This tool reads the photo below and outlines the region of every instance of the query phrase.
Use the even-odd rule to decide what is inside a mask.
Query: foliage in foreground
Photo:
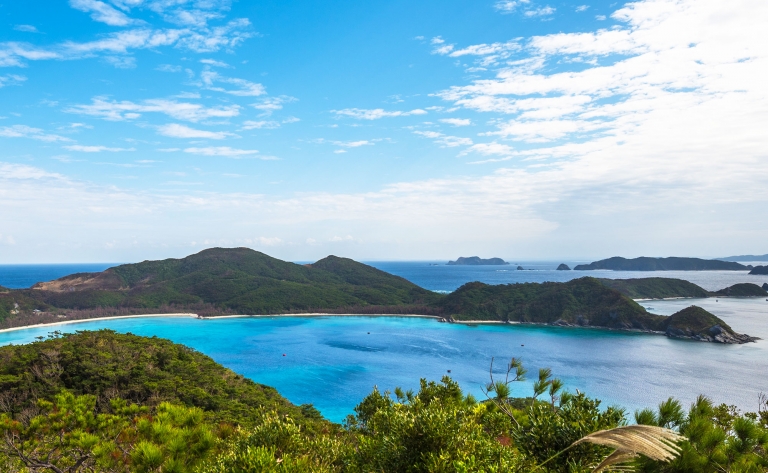
[[[162,390],[149,397],[137,395],[143,385],[161,386],[155,350],[168,348],[161,339],[148,339],[139,347],[137,337],[101,332],[54,339],[29,345],[53,358],[50,347],[59,346],[58,368],[41,362],[33,349],[7,348],[22,360],[4,358],[2,379],[14,394],[0,402],[0,471],[14,473],[144,472],[185,473],[318,472],[360,473],[367,472],[449,473],[470,472],[590,472],[608,457],[625,462],[608,468],[634,468],[642,473],[768,472],[768,411],[741,414],[733,406],[715,406],[703,396],[686,412],[677,400],[664,401],[658,409],[635,412],[635,424],[663,427],[682,434],[679,457],[668,463],[635,456],[631,448],[622,450],[603,439],[620,435],[605,431],[617,427],[631,439],[624,410],[607,407],[581,393],[563,393],[561,384],[547,369],[538,371],[530,398],[512,396],[527,373],[518,359],[511,361],[500,379],[497,371],[485,391],[487,398],[480,401],[462,392],[458,384],[446,376],[439,382],[422,380],[418,392],[397,390],[392,394],[374,389],[340,427],[306,416],[310,409],[287,408],[281,403],[250,405],[246,416],[221,404],[224,414],[209,411],[209,404],[190,405],[187,397]],[[143,349],[126,376],[135,380],[120,385],[120,377],[81,369],[84,364],[103,358],[121,344]],[[185,389],[198,382],[205,391],[216,386],[212,379],[200,373],[188,380],[182,371],[178,386]],[[75,351],[84,359],[62,354],[75,341],[102,353]],[[115,383],[117,387],[107,398],[103,392]],[[225,376],[223,369],[209,372]]]

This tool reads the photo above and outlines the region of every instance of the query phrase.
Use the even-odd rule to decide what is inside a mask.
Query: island
[[[455,261],[449,261],[446,265],[509,265],[509,263],[500,258],[483,259],[476,256],[470,257],[460,257]]]
[[[568,271],[572,269],[567,265],[563,263],[557,266],[556,270],[561,271]]]
[[[751,268],[736,262],[731,262],[719,260],[709,260],[697,258],[671,257],[666,258],[644,257],[629,259],[621,257],[614,257],[582,265],[577,265],[573,270],[603,270],[626,271],[691,271],[714,270],[722,270],[743,271]]]
[[[721,258],[716,259],[724,261],[741,262],[743,261],[748,262],[757,262],[759,261],[768,262],[768,253],[763,255],[745,255],[733,256]]]
[[[763,265],[765,266],[756,266],[748,273],[751,275],[768,275],[768,265]]]
[[[633,297],[674,297],[680,294],[697,297],[710,294],[697,286],[675,280],[615,282],[586,276],[563,283],[556,282],[489,285],[477,282],[468,283],[448,295],[424,289],[404,279],[350,259],[330,256],[308,265],[289,263],[247,248],[212,248],[184,258],[121,265],[96,273],[81,273],[38,284],[29,289],[8,290],[0,294],[0,328],[62,321],[135,314],[194,313],[201,317],[236,315],[304,314],[308,313],[378,315],[414,314],[433,317],[449,322],[474,322],[525,323],[588,327],[655,332],[680,338],[679,328],[691,339],[724,343],[741,343],[752,341],[752,337],[736,333],[718,318],[702,309],[682,319],[688,325],[680,326],[679,317],[654,315],[634,301]],[[738,287],[726,295],[742,295],[746,289]],[[756,285],[748,290],[766,292]],[[691,318],[697,318],[697,324],[690,324]]]

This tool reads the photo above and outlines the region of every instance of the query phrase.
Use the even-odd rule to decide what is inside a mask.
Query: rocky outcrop
[[[563,263],[564,264],[560,264],[556,269],[556,270],[563,271],[571,270],[571,268],[567,265]]]
[[[766,266],[756,266],[748,273],[751,275],[768,275],[768,265],[764,265]]]
[[[683,339],[728,344],[742,344],[756,341],[758,338],[736,333],[722,320],[705,310],[697,306],[691,306],[672,315],[665,320],[663,326],[665,334],[671,338]]]

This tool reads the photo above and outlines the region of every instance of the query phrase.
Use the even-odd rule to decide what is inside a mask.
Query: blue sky
[[[565,2],[516,1],[260,2],[213,0],[47,0],[39,3],[7,2],[0,5],[3,25],[0,49],[0,262],[127,261],[185,255],[210,246],[248,246],[288,260],[315,259],[331,253],[363,259],[428,259],[474,254],[515,258],[587,258],[620,255],[715,255],[768,252],[764,239],[766,224],[756,217],[766,208],[766,85],[757,78],[766,74],[765,4],[747,0],[730,9],[716,1]]]

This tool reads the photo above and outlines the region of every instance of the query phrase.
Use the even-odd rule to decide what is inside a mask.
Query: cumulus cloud
[[[409,111],[386,111],[382,109],[369,109],[347,108],[349,109],[335,110],[330,111],[340,117],[349,117],[362,120],[375,120],[388,117],[410,116],[417,115],[423,115],[429,113],[421,109],[416,109]]]
[[[169,124],[158,127],[158,133],[162,135],[175,138],[196,139],[211,139],[218,140],[233,136],[233,134],[228,132],[215,132],[204,130],[196,129],[180,124]]]
[[[130,24],[134,21],[123,13],[110,5],[98,0],[70,0],[70,4],[73,8],[85,12],[90,13],[93,20],[107,24],[111,26],[125,26]]]
[[[288,96],[279,96],[277,97],[271,97],[265,98],[255,103],[251,104],[252,107],[263,112],[263,115],[266,116],[270,115],[274,112],[282,109],[284,104],[287,103],[296,102],[298,99]]]

